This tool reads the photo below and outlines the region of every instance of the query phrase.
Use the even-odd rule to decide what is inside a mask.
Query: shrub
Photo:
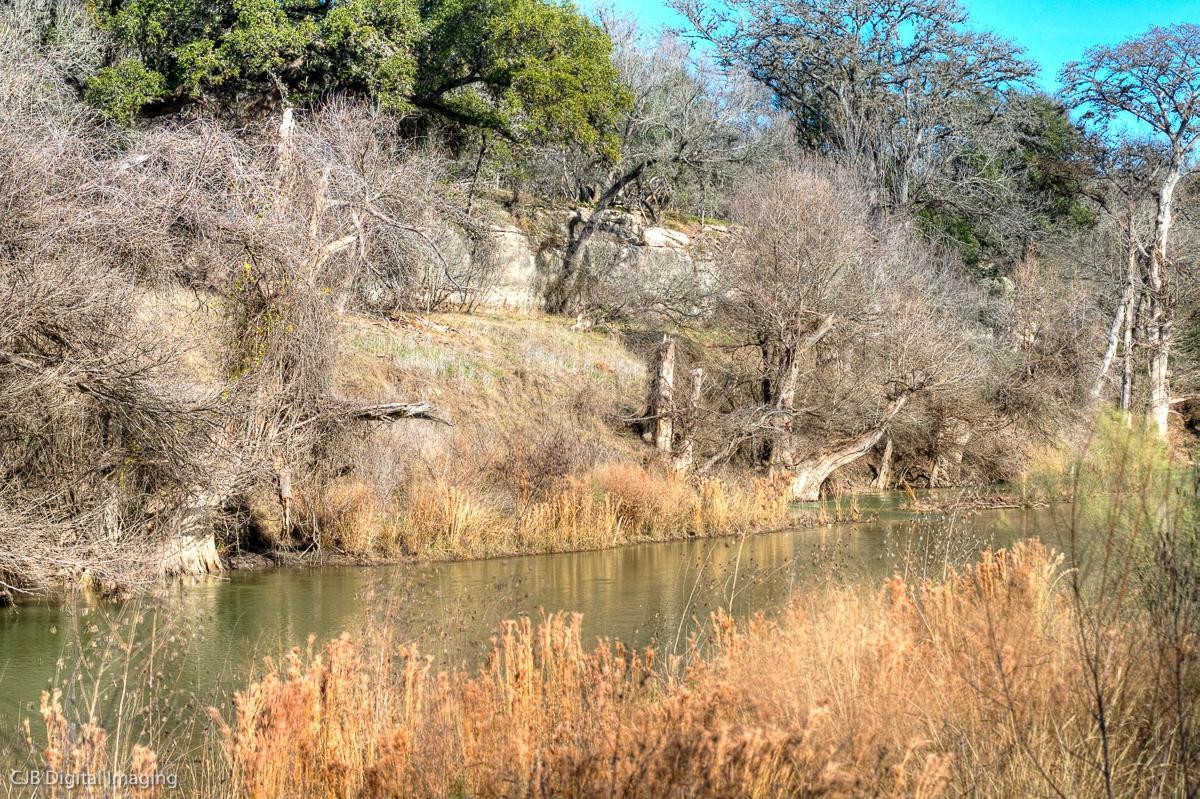
[[[310,797],[336,795],[409,796],[859,796],[1022,795],[1038,786],[1058,795],[1102,795],[1104,780],[1097,764],[1100,739],[1079,659],[1074,606],[1064,588],[1062,559],[1034,541],[992,554],[940,584],[907,584],[895,577],[876,595],[835,588],[803,595],[775,622],[759,617],[740,627],[720,612],[713,616],[706,646],[695,642],[687,659],[658,668],[652,651],[635,652],[607,641],[585,650],[577,615],[553,615],[535,626],[528,618],[504,624],[484,671],[434,674],[415,648],[394,646],[380,630],[363,641],[340,638],[319,654],[294,652],[237,696],[235,719],[223,732],[237,795]],[[1117,795],[1145,795],[1181,779],[1177,751],[1168,745],[1173,717],[1155,697],[1151,676],[1160,665],[1152,648],[1126,647],[1122,685],[1109,706],[1110,772]],[[1130,617],[1112,633],[1131,645],[1142,638],[1138,619]]]
[[[88,82],[84,94],[87,101],[99,109],[103,115],[121,124],[132,124],[144,107],[161,98],[166,91],[162,74],[148,68],[136,59],[124,59],[114,66],[101,68]]]

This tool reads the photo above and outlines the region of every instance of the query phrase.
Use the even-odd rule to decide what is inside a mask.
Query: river
[[[141,615],[138,637],[146,640],[151,629],[160,645],[152,673],[169,692],[199,709],[241,685],[257,659],[303,644],[310,634],[320,641],[388,614],[403,638],[415,641],[440,664],[478,664],[499,621],[519,615],[566,610],[582,612],[585,637],[611,636],[639,646],[653,643],[660,652],[679,651],[712,610],[723,607],[738,617],[779,610],[796,589],[828,580],[873,585],[897,571],[915,578],[941,575],[947,566],[973,560],[981,549],[1036,535],[1054,543],[1048,511],[987,511],[956,518],[912,515],[899,510],[896,494],[862,497],[859,508],[868,521],[815,526],[745,537],[642,544],[601,551],[367,568],[342,567],[296,568],[234,573],[197,583],[177,585],[152,602],[111,603],[79,596],[67,601],[46,601],[0,610],[0,729],[15,730],[17,716],[36,712],[39,693],[52,683],[68,685],[68,699],[80,707],[106,658],[103,648],[131,631],[134,615]],[[102,718],[111,702],[98,703]],[[797,513],[815,513],[810,505]]]

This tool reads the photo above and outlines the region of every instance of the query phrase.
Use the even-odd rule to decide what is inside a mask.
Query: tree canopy
[[[490,128],[508,137],[602,145],[613,115],[627,100],[611,61],[611,44],[602,30],[569,4],[547,0],[431,0],[128,0],[102,0],[92,10],[115,44],[108,62],[86,81],[85,95],[108,116],[129,123],[141,114],[195,103],[241,118],[284,103],[307,106],[334,92],[366,96],[389,110],[430,114],[460,126]]]
[[[698,36],[714,44],[726,64],[742,67],[771,90],[795,118],[800,138],[813,146],[856,160],[902,206],[909,201],[912,180],[925,162],[937,159],[943,143],[990,119],[1004,90],[1029,78],[1035,70],[1016,46],[994,35],[966,27],[966,13],[952,0],[919,0],[899,4],[884,0],[735,0],[719,5],[696,0],[676,0],[676,6],[689,18]]]
[[[1036,67],[1016,45],[992,33],[971,27],[966,11],[953,0],[918,0],[898,4],[889,0],[674,0],[674,5],[689,19],[695,36],[712,44],[727,68],[744,72],[771,91],[780,107],[793,117],[799,142],[865,174],[877,205],[914,211],[932,236],[955,246],[969,265],[987,273],[999,262],[1014,261],[1051,218],[1079,222],[1077,155],[1081,141],[1064,108],[1028,88]]]

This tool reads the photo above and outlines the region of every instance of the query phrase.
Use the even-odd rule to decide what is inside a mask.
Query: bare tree
[[[673,5],[688,18],[697,36],[715,46],[724,64],[744,70],[769,89],[795,118],[802,139],[811,146],[834,153],[871,177],[870,188],[884,192],[896,205],[907,205],[922,171],[933,170],[955,140],[995,121],[1004,90],[1029,78],[1034,70],[1014,45],[994,35],[967,29],[965,11],[952,0],[920,0],[898,3],[887,0],[737,0],[719,5],[699,0],[676,0]]]
[[[335,462],[338,443],[363,423],[436,417],[428,404],[393,400],[365,406],[338,396],[333,380],[338,314],[361,297],[362,278],[396,255],[380,239],[405,237],[429,259],[439,251],[437,208],[454,209],[454,198],[419,188],[435,183],[437,170],[392,145],[366,109],[336,104],[314,119],[285,118],[270,131],[230,131],[211,121],[168,122],[137,131],[117,131],[97,122],[65,86],[62,63],[35,46],[38,27],[20,15],[33,5],[21,4],[0,22],[0,132],[7,140],[0,161],[0,513],[9,532],[0,543],[0,583],[22,589],[88,574],[109,583],[142,583],[170,570],[205,570],[219,565],[215,537],[221,519],[254,484],[272,483],[284,499],[292,480],[320,480],[318,462]],[[182,283],[190,285],[226,329],[225,370],[216,378],[184,369],[174,337],[149,317],[148,292]],[[221,354],[203,353],[210,365]]]
[[[224,484],[211,494],[212,504],[229,505],[255,486],[272,486],[288,520],[292,484],[323,479],[317,465],[338,448],[344,434],[360,422],[436,418],[427,404],[393,401],[367,406],[337,397],[334,383],[339,314],[354,302],[364,275],[380,270],[378,238],[403,235],[432,254],[441,254],[426,225],[431,214],[429,195],[420,194],[422,163],[382,151],[369,111],[334,104],[312,119],[300,120],[287,112],[272,128],[244,134],[207,123],[183,134],[167,132],[154,145],[153,156],[137,169],[170,184],[176,172],[191,173],[208,186],[203,203],[185,200],[173,209],[204,241],[198,248],[220,264],[210,276],[226,297],[226,442],[232,455],[218,466]],[[386,246],[383,259],[395,254]]]
[[[139,312],[129,250],[157,237],[144,226],[146,215],[131,212],[130,196],[122,189],[120,144],[98,129],[61,89],[60,74],[25,45],[28,32],[16,24],[0,32],[0,70],[17,78],[0,95],[0,132],[7,144],[0,156],[0,510],[7,530],[0,544],[0,579],[26,588],[89,574],[105,583],[139,583],[156,577],[171,558],[163,546],[189,538],[198,518],[187,510],[191,499],[208,484],[208,454],[215,426],[211,394],[178,374],[172,349],[151,331]],[[176,547],[174,554],[187,558],[207,556]]]
[[[859,181],[850,173],[813,160],[744,190],[735,206],[738,226],[721,255],[719,319],[740,337],[735,345],[755,349],[758,359],[755,412],[739,412],[744,437],[760,442],[760,456],[775,474],[787,475],[795,498],[815,499],[828,476],[862,457],[879,442],[893,419],[919,394],[966,387],[979,373],[972,334],[962,313],[966,291],[927,248],[914,239],[902,223],[874,218]]]
[[[772,136],[782,128],[770,124],[771,111],[762,92],[746,81],[727,80],[701,58],[695,58],[687,43],[665,32],[649,44],[633,22],[605,12],[601,20],[614,45],[614,62],[631,95],[630,107],[618,123],[619,158],[612,165],[598,160],[585,165],[576,178],[581,184],[599,176],[589,212],[572,221],[564,251],[562,269],[551,305],[558,311],[570,307],[587,277],[580,274],[587,243],[606,220],[609,210],[619,204],[632,187],[650,187],[650,194],[662,195],[686,175],[700,176],[730,165],[748,165],[775,156]]]
[[[1156,28],[1114,47],[1100,46],[1090,49],[1082,61],[1066,64],[1061,75],[1065,95],[1072,106],[1088,108],[1087,116],[1108,128],[1117,120],[1131,117],[1155,132],[1161,143],[1166,166],[1157,182],[1155,193],[1156,211],[1147,242],[1134,241],[1141,267],[1148,328],[1149,420],[1161,437],[1166,435],[1171,402],[1169,361],[1174,333],[1176,300],[1172,284],[1174,267],[1169,249],[1176,210],[1176,190],[1184,176],[1195,167],[1195,150],[1200,138],[1200,25],[1184,24],[1168,28]]]

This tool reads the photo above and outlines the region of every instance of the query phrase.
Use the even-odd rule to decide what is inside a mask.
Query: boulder
[[[646,246],[655,247],[685,248],[690,245],[689,237],[684,233],[663,227],[654,226],[644,228],[642,238]]]

